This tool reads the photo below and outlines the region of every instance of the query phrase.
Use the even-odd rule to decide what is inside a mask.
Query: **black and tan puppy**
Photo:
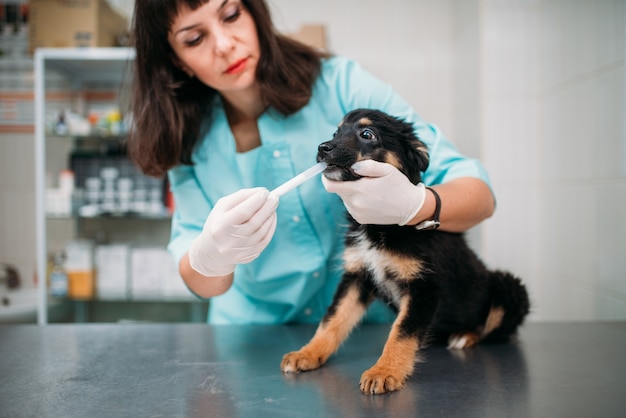
[[[471,347],[481,341],[499,342],[508,340],[522,323],[529,310],[529,299],[524,285],[509,273],[488,270],[466,243],[462,234],[430,230],[418,230],[413,226],[381,225],[361,225],[349,216],[350,224],[345,240],[344,274],[333,301],[311,341],[298,351],[286,354],[281,363],[282,372],[297,372],[318,369],[334,353],[361,319],[370,303],[376,298],[381,298],[398,312],[381,356],[373,367],[363,373],[360,383],[361,390],[368,394],[380,394],[401,389],[413,371],[418,351],[431,340],[448,341],[449,347],[455,349]],[[331,141],[319,145],[318,161],[324,161],[329,165],[324,174],[329,179],[347,181],[359,179],[349,166],[360,160],[370,159],[393,164],[415,184],[421,181],[421,174],[428,167],[427,147],[416,137],[412,124],[375,110],[360,109],[347,113]]]

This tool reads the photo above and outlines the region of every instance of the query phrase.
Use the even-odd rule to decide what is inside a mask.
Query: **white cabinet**
[[[147,268],[141,261],[143,256],[158,260],[170,256],[163,251],[168,238],[170,219],[164,204],[165,186],[164,179],[153,179],[142,175],[129,161],[123,152],[124,130],[120,116],[126,109],[130,93],[134,50],[130,48],[42,48],[35,51],[35,106],[36,250],[38,285],[38,324],[49,323],[48,259],[51,253],[70,242],[96,238],[92,242],[114,245],[108,250],[119,249],[116,245],[126,245],[130,248],[127,271],[121,272],[115,268],[102,269],[115,276],[111,282],[103,283],[101,297],[94,291],[95,299],[130,301],[137,300],[190,302],[195,300],[184,287],[180,278],[168,277],[158,284],[159,271]],[[132,295],[132,285],[128,284],[128,293],[126,297],[114,287],[116,282],[133,271],[138,271],[136,295]],[[108,119],[109,125],[105,126],[99,121],[108,106],[122,111]],[[143,285],[147,292],[143,298],[139,291],[139,279],[152,280],[155,286]],[[73,179],[68,181],[62,174],[64,169],[69,169]],[[85,118],[69,119],[74,113]],[[166,274],[177,275],[175,267]],[[106,196],[115,190],[115,199]],[[133,199],[129,196],[139,196],[141,191],[144,197]],[[139,266],[131,265],[138,258]],[[96,275],[93,282],[95,287],[98,279]],[[147,265],[155,265],[148,260]]]

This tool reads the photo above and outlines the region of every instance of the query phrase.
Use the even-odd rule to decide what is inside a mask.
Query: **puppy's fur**
[[[380,394],[401,389],[413,371],[418,352],[430,339],[447,340],[451,349],[469,348],[481,341],[499,342],[508,340],[522,323],[529,310],[529,299],[524,285],[509,273],[488,270],[466,243],[461,234],[438,231],[420,231],[411,226],[383,225],[361,225],[349,216],[350,224],[345,240],[344,274],[333,301],[311,341],[298,351],[285,354],[281,364],[282,372],[296,372],[317,369],[334,353],[363,316],[369,304],[378,296],[398,312],[381,356],[373,367],[363,373],[359,387],[365,394]],[[349,167],[359,160],[372,159],[393,164],[415,184],[421,181],[421,173],[427,169],[429,158],[426,146],[416,137],[412,124],[375,110],[360,109],[347,113],[331,141],[319,145],[318,160],[329,164],[323,175],[332,180],[351,181],[360,178]]]

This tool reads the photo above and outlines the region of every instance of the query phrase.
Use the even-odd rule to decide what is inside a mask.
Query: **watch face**
[[[428,220],[426,221],[419,223],[421,224],[416,225],[416,229],[421,230],[432,230],[436,229],[440,226],[440,222],[435,220]]]

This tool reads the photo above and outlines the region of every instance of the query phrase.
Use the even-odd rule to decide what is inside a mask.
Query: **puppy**
[[[311,341],[298,351],[285,354],[281,364],[282,372],[297,372],[318,369],[334,353],[361,319],[370,303],[379,297],[398,312],[381,355],[373,367],[363,373],[360,382],[360,390],[367,394],[381,394],[401,389],[413,371],[419,350],[432,340],[448,341],[448,347],[454,349],[468,348],[481,341],[502,342],[509,339],[523,322],[529,311],[529,299],[524,284],[508,272],[489,271],[469,247],[461,234],[430,230],[418,230],[413,226],[383,225],[361,225],[348,215],[350,224],[345,238],[344,273],[333,300]],[[319,145],[317,160],[326,162],[328,166],[323,175],[332,180],[351,181],[360,178],[349,167],[358,160],[371,159],[392,164],[415,184],[421,181],[421,173],[426,170],[429,160],[426,146],[417,137],[411,124],[376,110],[358,109],[347,114],[331,140]]]

